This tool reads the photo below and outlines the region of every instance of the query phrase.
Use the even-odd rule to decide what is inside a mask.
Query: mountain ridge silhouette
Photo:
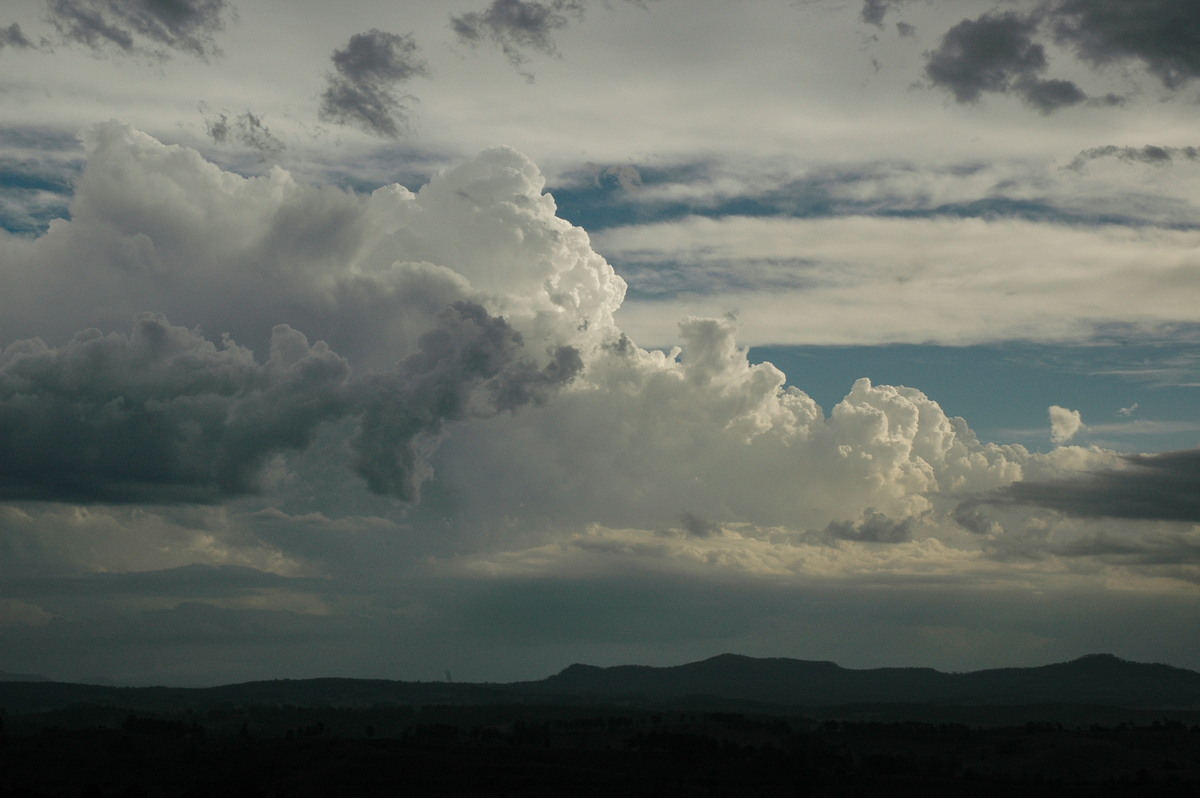
[[[1200,710],[1200,672],[1162,664],[1132,662],[1109,654],[1091,654],[1071,661],[1031,667],[1009,667],[950,674],[927,667],[845,668],[833,662],[724,654],[676,666],[623,665],[604,667],[575,663],[542,680],[506,683],[418,682],[328,677],[311,679],[257,681],[198,688],[168,687],[118,687],[43,681],[5,681],[0,677],[0,706],[12,711],[40,711],[75,705],[92,704],[168,709],[242,705],[361,707],[387,705],[556,703],[665,705],[677,701],[743,702],[764,707],[795,708],[866,704],[921,704],[947,706],[1006,706],[1040,704],[1069,704],[1149,709]]]

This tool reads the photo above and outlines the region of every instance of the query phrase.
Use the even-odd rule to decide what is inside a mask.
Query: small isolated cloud
[[[1137,410],[1140,403],[1134,402],[1131,406],[1118,409],[1118,413],[1122,416],[1127,417],[1131,417]]]
[[[400,35],[373,29],[367,32],[353,35],[344,49],[335,50],[331,58],[336,72],[328,76],[328,85],[322,97],[319,113],[321,119],[339,124],[354,126],[374,135],[396,139],[408,129],[410,112],[408,104],[414,98],[398,93],[397,86],[415,77],[428,75],[428,66],[417,55],[418,48],[411,35]]]
[[[577,0],[555,0],[545,3],[534,0],[494,0],[486,10],[451,17],[451,26],[460,41],[475,46],[487,40],[499,46],[512,65],[519,68],[527,62],[526,50],[533,50],[549,55],[557,55],[553,34],[569,25],[572,20],[582,18],[583,4]]]
[[[224,28],[224,16],[234,13],[225,0],[48,0],[48,18],[66,42],[82,44],[98,51],[114,46],[125,54],[145,53],[165,58],[171,51],[185,52],[203,60],[221,54],[213,37]]]
[[[24,34],[18,24],[15,22],[6,28],[0,28],[0,50],[9,47],[20,49],[29,49],[35,46]]]
[[[886,15],[890,10],[899,6],[907,0],[864,0],[860,15],[862,21],[882,28]]]
[[[261,118],[248,111],[231,118],[224,112],[205,119],[208,134],[217,144],[240,144],[265,155],[278,153],[285,148],[283,142],[276,137],[263,122]]]
[[[1080,412],[1053,404],[1048,411],[1051,428],[1051,440],[1057,444],[1066,443],[1075,437],[1084,427]]]
[[[949,90],[959,103],[975,103],[986,92],[1014,92],[1030,105],[1045,114],[1084,101],[1087,95],[1073,82],[1058,79],[1044,80],[1038,76],[1048,67],[1044,46],[1034,40],[1038,27],[1038,18],[1007,12],[1002,14],[988,13],[974,20],[964,20],[950,29],[944,36],[937,50],[927,54],[926,75],[933,84]]]

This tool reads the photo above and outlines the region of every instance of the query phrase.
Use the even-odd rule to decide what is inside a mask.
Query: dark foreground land
[[[8,717],[0,744],[0,796],[106,798],[233,796],[586,796],[880,796],[912,794],[994,796],[1195,796],[1200,788],[1200,727],[1173,720],[1112,726],[1070,727],[1043,721],[1004,727],[974,728],[958,723],[843,721],[725,712],[659,712],[613,708],[503,705],[490,707],[439,706],[357,708],[242,707],[183,713],[125,713],[114,707],[85,707]]]
[[[832,663],[725,655],[671,668],[573,666],[538,683],[474,684],[346,679],[277,680],[204,688],[123,688],[38,681],[0,681],[0,798],[315,798],[323,796],[783,796],[1189,796],[1200,796],[1200,673],[1097,655],[1055,665],[948,674],[920,667],[850,671]]]

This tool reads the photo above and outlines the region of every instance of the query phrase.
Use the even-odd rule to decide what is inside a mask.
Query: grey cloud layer
[[[1099,517],[1200,522],[1200,450],[1194,449],[1149,455],[1133,455],[1125,457],[1126,467],[1118,469],[1104,469],[1081,477],[1043,482],[1017,482],[998,491],[992,499],[997,502],[1039,506],[1076,516],[1095,518]]]

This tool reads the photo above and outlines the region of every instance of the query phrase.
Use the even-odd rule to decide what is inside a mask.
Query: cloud
[[[888,12],[892,9],[899,6],[907,0],[863,0],[863,5],[860,14],[860,18],[866,23],[881,27]]]
[[[770,363],[749,363],[737,322],[727,318],[687,318],[678,326],[676,347],[659,352],[638,347],[615,322],[626,284],[593,248],[587,233],[559,218],[540,171],[526,158],[504,147],[485,151],[413,192],[394,185],[363,195],[302,184],[280,169],[252,179],[225,172],[183,147],[166,146],[121,124],[107,124],[87,133],[88,162],[67,218],[33,241],[0,235],[5,282],[0,321],[5,349],[0,407],[6,459],[1,483],[8,498],[84,502],[224,503],[260,490],[256,511],[277,508],[288,522],[240,521],[243,534],[270,544],[237,543],[229,525],[218,525],[217,542],[258,563],[272,551],[349,571],[302,519],[314,514],[401,518],[411,534],[395,535],[396,527],[354,535],[362,562],[391,557],[379,537],[406,537],[405,556],[459,548],[533,552],[595,525],[628,530],[631,549],[692,562],[730,562],[753,574],[824,569],[812,549],[909,548],[934,556],[929,539],[946,534],[936,557],[954,559],[952,509],[960,497],[987,493],[1020,479],[1049,480],[1106,462],[1107,454],[1063,446],[1045,455],[984,442],[919,389],[858,380],[828,414]],[[745,240],[794,250],[793,244],[749,231]],[[620,536],[591,536],[586,546],[618,546]],[[132,331],[105,332],[142,310]],[[957,251],[947,261],[960,281],[964,260]],[[683,237],[711,250],[702,228]],[[1042,247],[1008,231],[995,239]],[[897,250],[892,236],[865,236]],[[661,245],[674,234],[660,229],[652,238]],[[972,317],[989,303],[964,303]],[[989,251],[968,239],[962,251]],[[1098,262],[1085,252],[1089,276]]]
[[[838,540],[894,544],[908,541],[912,539],[913,518],[904,518],[898,522],[868,508],[858,522],[846,521],[831,522],[824,530],[824,536]]]
[[[417,56],[418,48],[411,35],[401,35],[372,29],[364,33],[354,34],[344,49],[334,50],[332,57],[335,73],[328,76],[327,87],[322,96],[319,114],[321,119],[362,129],[371,134],[387,138],[398,138],[406,132],[409,124],[411,97],[398,93],[397,86],[415,77],[428,75],[428,66]]]
[[[580,0],[551,0],[545,3],[534,0],[493,0],[487,9],[479,12],[471,12],[451,17],[451,27],[460,41],[475,46],[486,40],[500,47],[512,65],[519,69],[529,60],[525,50],[534,50],[549,55],[557,55],[553,34],[569,25],[571,21],[582,17],[584,5]]]
[[[460,42],[476,47],[487,41],[498,46],[509,61],[531,83],[535,76],[521,69],[529,60],[529,52],[533,51],[552,56],[558,56],[554,35],[583,18],[587,0],[493,0],[485,10],[465,13],[451,17],[450,26]],[[644,7],[652,0],[624,0],[635,5]]]
[[[1051,440],[1057,444],[1068,442],[1078,433],[1085,428],[1079,411],[1072,410],[1056,405],[1051,405],[1048,411],[1051,428]]]
[[[5,448],[21,454],[4,463],[4,493],[10,497],[107,501],[215,501],[259,488],[274,453],[305,448],[319,423],[342,419],[362,425],[344,465],[365,475],[371,487],[411,500],[428,472],[425,462],[446,423],[536,406],[570,383],[583,368],[580,344],[613,335],[611,316],[625,285],[588,246],[585,233],[556,218],[536,168],[512,150],[491,150],[414,194],[396,185],[364,197],[298,184],[280,170],[251,180],[224,173],[189,150],[166,146],[116,123],[88,133],[89,161],[72,205],[72,218],[26,246],[14,238],[0,239],[9,291],[1,301],[6,322],[3,395]],[[121,309],[162,308],[193,327],[171,326],[162,315],[141,316],[130,335],[100,332],[118,323]],[[213,344],[198,328],[235,332],[271,350],[262,364],[230,334]],[[60,312],[50,320],[42,312],[17,311],[27,300],[53,294]],[[298,328],[313,329],[330,343],[309,344]],[[21,328],[41,333],[41,339],[12,333]]]
[[[926,74],[934,84],[949,89],[960,103],[976,102],[983,92],[1006,91],[1016,79],[1029,79],[1046,68],[1045,49],[1030,38],[1036,29],[1035,21],[1010,12],[1002,14],[986,14],[975,20],[963,20],[945,34],[938,49],[928,55]]]
[[[473,415],[489,415],[501,410],[514,410],[526,404],[544,402],[551,392],[573,380],[583,366],[577,349],[562,345],[547,365],[540,369],[531,361],[522,359],[522,338],[503,319],[490,316],[480,305],[460,301],[441,313],[439,326],[421,335],[418,351],[401,363],[393,374],[373,376],[366,384],[362,422],[352,445],[356,453],[355,468],[374,492],[388,494],[409,501],[418,500],[420,484],[432,474],[426,460],[445,424]],[[488,395],[486,404],[471,401],[481,387]]]
[[[679,519],[680,524],[688,536],[704,538],[720,534],[721,530],[719,526],[692,513],[688,512],[684,512]]]
[[[974,20],[964,20],[947,31],[937,49],[927,54],[925,74],[933,84],[951,91],[959,103],[976,103],[983,93],[1015,91],[1028,103],[1044,113],[1082,102],[1087,95],[1072,82],[1061,80],[1043,80],[1038,77],[1048,67],[1044,46],[1034,40],[1039,20],[1035,17],[1006,12],[985,14]]]
[[[1137,147],[1108,145],[1100,147],[1090,148],[1079,153],[1066,168],[1080,171],[1091,161],[1107,158],[1114,158],[1122,161],[1155,165],[1165,165],[1171,163],[1177,158],[1193,161],[1200,159],[1200,148],[1190,146],[1182,147],[1148,145]]]
[[[23,33],[18,23],[13,22],[8,28],[0,28],[0,50],[9,47],[16,49],[30,49],[36,47]]]
[[[618,311],[621,327],[642,345],[669,345],[679,342],[674,320],[686,315],[717,316],[737,311],[742,341],[754,345],[777,344],[985,343],[1006,340],[1072,341],[1092,337],[1114,323],[1129,324],[1124,333],[1157,335],[1174,324],[1190,325],[1199,318],[1197,308],[1180,294],[1200,290],[1200,278],[1191,266],[1200,236],[1194,231],[1149,225],[1071,224],[1008,218],[904,218],[857,215],[824,218],[747,217],[730,214],[717,219],[700,216],[607,228],[592,235],[593,242],[629,279],[631,298]],[[1063,291],[1080,299],[1064,307]]]
[[[1057,0],[1048,6],[1054,38],[1059,42],[1074,47],[1082,58],[1100,66],[1125,60],[1138,60],[1169,89],[1177,89],[1200,74],[1200,6],[1189,0],[1109,0],[1102,2],[1087,0]]]
[[[231,119],[225,112],[205,119],[208,134],[218,145],[235,142],[264,154],[274,154],[284,150],[284,145],[263,123],[260,117],[247,111]]]
[[[985,501],[1002,505],[1029,505],[1054,510],[1068,515],[1089,518],[1103,517],[1200,523],[1200,496],[1195,489],[1200,474],[1200,450],[1192,449],[1156,454],[1125,455],[1121,467],[1095,470],[1081,476],[1043,481],[1019,481],[993,492]]]
[[[97,51],[113,46],[126,54],[146,53],[165,58],[171,51],[179,51],[204,59],[221,55],[213,36],[224,29],[225,16],[234,13],[224,0],[61,0],[47,0],[49,18],[65,41],[83,44]]]
[[[85,330],[62,347],[49,347],[37,338],[8,344],[0,355],[0,436],[6,456],[0,467],[0,497],[83,502],[208,502],[259,489],[262,470],[272,453],[307,445],[317,424],[343,413],[347,363],[319,342],[311,347],[302,334],[282,324],[273,331],[271,358],[260,366],[250,352],[227,340],[219,347],[187,329],[170,326],[162,316],[141,316],[128,336]]]

